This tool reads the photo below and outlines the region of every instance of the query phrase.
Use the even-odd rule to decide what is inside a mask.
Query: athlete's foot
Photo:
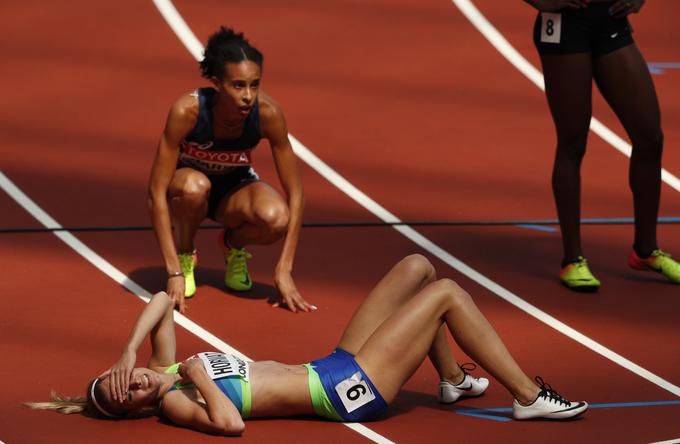
[[[539,377],[534,378],[540,387],[540,392],[535,400],[529,404],[524,405],[515,399],[513,403],[512,412],[513,418],[520,420],[539,418],[555,419],[558,420],[572,418],[581,414],[587,410],[588,406],[587,402],[583,401],[577,402],[570,402],[555,391]]]
[[[589,269],[587,261],[584,257],[579,256],[577,260],[562,267],[560,273],[560,279],[563,284],[569,288],[575,291],[593,292],[598,290],[601,284],[599,280],[595,278]]]
[[[237,248],[228,246],[226,239],[226,230],[219,236],[219,241],[224,254],[226,267],[225,278],[225,284],[229,289],[237,291],[246,291],[252,288],[252,281],[248,272],[246,261],[253,256],[243,248]]]
[[[195,249],[191,252],[178,254],[179,261],[181,266],[185,281],[185,298],[189,298],[193,297],[196,291],[196,286],[194,274],[194,270],[197,263],[197,253]]]
[[[628,263],[630,267],[637,270],[650,271],[655,271],[661,273],[674,283],[680,283],[680,263],[672,259],[671,255],[658,249],[654,250],[648,257],[641,257],[636,253],[635,249],[632,249],[628,257]]]
[[[467,363],[460,366],[463,376],[462,380],[459,383],[455,384],[446,380],[441,380],[439,384],[438,401],[441,403],[448,404],[456,402],[459,399],[465,397],[477,397],[484,393],[489,384],[488,378],[475,378],[467,372],[476,369],[476,365],[471,363]]]

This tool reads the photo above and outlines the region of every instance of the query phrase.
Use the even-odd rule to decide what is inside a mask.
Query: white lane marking
[[[146,290],[107,261],[70,233],[66,231],[56,231],[52,233],[93,265],[116,282],[147,303],[152,295]],[[64,228],[16,186],[5,174],[0,171],[0,187],[31,215],[47,228],[54,229]],[[237,355],[248,361],[253,361],[249,357],[230,346],[183,315],[175,312],[175,322],[223,352]]]
[[[477,283],[528,314],[599,354],[658,386],[680,397],[680,388],[629,360],[586,336],[524,300],[467,265],[419,233],[409,226],[400,225],[393,228],[428,252]],[[297,139],[289,134],[290,140],[297,155],[323,177],[370,212],[382,220],[390,223],[401,222],[401,220],[353,185],[314,154]],[[169,22],[170,26],[176,33],[179,38],[186,33],[193,33],[182,19],[181,23]],[[159,2],[166,3],[166,7],[174,7],[170,0],[153,0],[155,4]]]
[[[66,231],[53,231],[52,233],[101,271],[142,300],[148,303],[152,295],[146,290],[107,261],[70,233]],[[41,208],[12,182],[5,174],[0,171],[0,187],[31,215],[47,228],[54,229],[59,229],[63,228],[60,224]],[[238,350],[232,347],[182,314],[175,312],[174,319],[176,323],[222,352],[233,354],[252,362],[252,359],[248,357]],[[358,423],[345,423],[346,426],[379,444],[394,444],[393,442],[362,425]]]
[[[544,91],[544,78],[541,72],[517,51],[474,5],[471,0],[451,0],[480,33],[517,69],[539,88]],[[612,131],[596,118],[592,116],[590,128],[593,132],[630,159],[632,151],[631,145]],[[680,192],[680,179],[665,169],[662,169],[662,180],[676,191]]]
[[[678,439],[673,439],[669,440],[661,441],[650,443],[651,444],[679,444],[680,442],[680,438],[676,438]]]

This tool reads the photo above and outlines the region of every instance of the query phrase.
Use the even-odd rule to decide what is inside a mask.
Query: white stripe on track
[[[492,46],[516,68],[541,90],[545,90],[543,74],[517,51],[474,5],[471,0],[451,0],[455,5],[480,33],[490,42]],[[632,146],[616,134],[596,118],[592,116],[590,128],[593,132],[621,153],[630,158],[632,151]],[[680,193],[680,179],[662,167],[662,180],[672,188]]]
[[[131,279],[95,252],[69,232],[65,231],[54,231],[53,234],[60,239],[98,269],[142,300],[148,303],[152,295],[145,289]],[[0,187],[23,208],[48,229],[59,229],[63,228],[60,224],[41,208],[12,182],[5,174],[0,171]],[[175,312],[174,319],[176,323],[222,352],[233,354],[252,362],[251,358],[229,345],[182,314]],[[382,436],[363,425],[358,423],[344,423],[344,425],[378,444],[394,444],[394,442]]]
[[[69,232],[65,231],[54,231],[53,234],[65,243],[98,269],[142,300],[148,302],[152,295],[146,290],[95,252]],[[52,229],[64,228],[17,187],[5,174],[0,171],[0,187],[31,215],[47,228]],[[223,352],[237,355],[248,361],[253,360],[233,348],[180,313],[175,313],[175,321],[189,331]]]
[[[651,444],[680,444],[680,438],[676,438],[678,439],[673,439],[669,440],[661,441],[650,443]]]
[[[401,225],[392,227],[422,248],[506,301],[551,327],[599,354],[658,386],[680,397],[680,388],[629,360],[586,336],[524,300],[467,265],[410,227]],[[314,154],[297,139],[289,134],[290,140],[297,155],[323,177],[378,218],[389,223],[402,222],[399,218],[390,212],[353,185]],[[185,35],[191,35],[196,39],[184,20],[167,22],[180,39]],[[170,0],[152,0],[157,5],[162,4],[163,10],[171,8],[176,11],[163,17],[181,17]],[[196,59],[200,60],[202,51],[190,51]],[[523,67],[529,72],[531,65]],[[189,44],[183,43],[189,48]]]

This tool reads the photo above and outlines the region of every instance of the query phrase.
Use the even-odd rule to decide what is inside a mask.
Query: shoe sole
[[[453,404],[464,398],[477,398],[482,396],[485,392],[484,392],[474,395],[460,395],[456,400],[450,401],[444,401],[440,399],[438,399],[439,404],[448,405]]]
[[[252,289],[252,285],[246,288],[235,288],[225,284],[226,287],[231,290],[236,291],[243,292],[248,291]]]
[[[525,418],[518,418],[513,416],[513,419],[521,421],[530,420],[537,420],[554,421],[556,420],[567,421],[575,419],[579,417],[589,409],[589,405],[585,405],[578,408],[579,409],[573,409],[579,411],[573,415],[571,412],[574,411],[570,409],[569,414],[565,415],[566,412],[549,413],[547,414],[527,417]]]
[[[583,293],[594,293],[598,291],[600,287],[599,285],[584,285],[572,286],[561,280],[561,284],[567,288],[573,291]]]

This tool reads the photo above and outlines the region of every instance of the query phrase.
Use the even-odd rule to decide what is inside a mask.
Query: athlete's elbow
[[[220,421],[219,424],[215,424],[218,429],[218,434],[226,436],[238,436],[242,435],[245,430],[245,423],[241,418],[237,418],[233,420]]]

